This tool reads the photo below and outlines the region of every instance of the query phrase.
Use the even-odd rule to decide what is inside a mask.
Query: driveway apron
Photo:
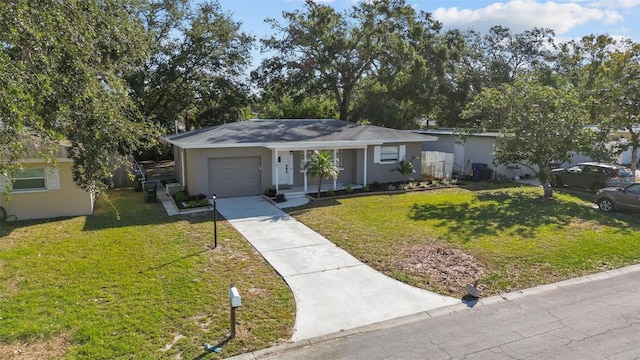
[[[393,279],[374,270],[287,214],[261,196],[217,199],[217,209],[261,254],[284,279],[292,290],[296,303],[296,318],[292,341],[316,337],[392,319],[458,303],[460,300],[413,287]]]

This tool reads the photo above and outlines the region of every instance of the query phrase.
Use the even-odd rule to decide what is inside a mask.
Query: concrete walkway
[[[224,198],[217,200],[217,209],[262,255],[285,280],[293,292],[296,303],[296,320],[292,340],[295,341],[317,337],[426,311],[437,308],[461,303],[459,299],[444,296],[410,286],[377,272],[293,218],[260,196]]]

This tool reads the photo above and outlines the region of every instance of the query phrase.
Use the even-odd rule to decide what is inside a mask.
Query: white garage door
[[[208,162],[209,184],[210,193],[214,193],[219,197],[229,197],[238,196],[257,195],[261,194],[260,173],[260,157],[232,157],[230,158],[210,158]]]

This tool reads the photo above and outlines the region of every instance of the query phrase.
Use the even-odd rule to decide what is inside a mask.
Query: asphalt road
[[[492,359],[640,359],[640,265],[495,297],[412,316],[347,332],[264,350],[235,357],[239,359]]]

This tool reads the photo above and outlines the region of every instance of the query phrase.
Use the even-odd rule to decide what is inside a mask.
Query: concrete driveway
[[[262,255],[285,280],[293,292],[296,303],[296,320],[292,341],[302,340],[368,325],[449,305],[460,303],[459,299],[444,296],[410,286],[377,272],[290,216],[268,201],[259,196],[224,198],[217,200],[217,209]]]

